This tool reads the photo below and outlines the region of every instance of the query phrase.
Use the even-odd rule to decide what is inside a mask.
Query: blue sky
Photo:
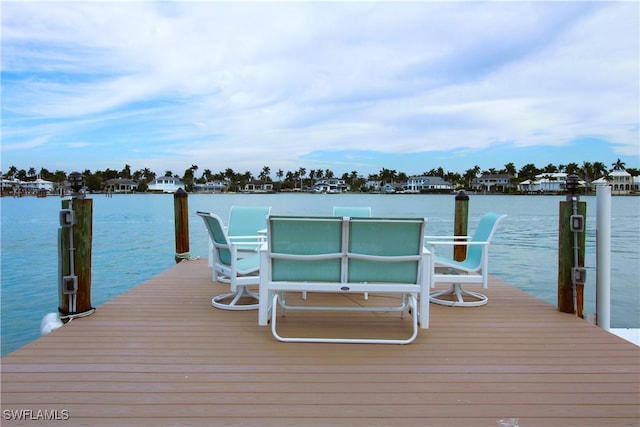
[[[486,170],[513,162],[517,169],[531,162],[539,166],[600,161],[609,166],[619,158],[629,167],[640,168],[640,5],[637,1],[607,2],[514,1],[310,2],[162,2],[140,1],[106,2],[2,2],[2,172],[11,166],[62,171],[148,168],[160,175],[168,170],[181,174],[191,165],[217,172],[228,168],[257,175],[265,165],[272,170],[330,169],[337,175],[354,170],[366,176],[386,168],[415,175],[438,167],[461,173],[477,165]]]

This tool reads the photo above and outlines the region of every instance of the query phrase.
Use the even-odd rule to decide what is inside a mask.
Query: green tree
[[[507,174],[511,175],[516,176],[517,174],[516,168],[513,162],[511,162],[504,165],[504,172]]]
[[[12,165],[9,169],[3,176],[5,179],[9,179],[13,177],[17,174],[18,170],[16,166]]]
[[[608,176],[609,171],[606,166],[603,162],[595,162],[594,161],[593,166],[594,179],[599,179],[599,178]]]
[[[541,170],[531,163],[525,165],[519,170],[518,175],[521,180],[531,180],[531,181],[535,180],[536,176],[541,173]]]
[[[264,166],[258,177],[260,180],[265,181],[271,181],[270,175],[271,171],[269,167],[268,166]]]
[[[132,177],[131,169],[130,165],[126,164],[123,169],[120,173],[119,176],[120,178],[131,179]]]
[[[97,173],[92,173],[89,169],[85,169],[82,173],[84,181],[84,184],[88,192],[95,192],[103,190],[106,184],[106,180],[104,180],[99,170],[95,172]]]
[[[305,177],[307,172],[306,169],[307,168],[301,167],[298,171],[298,177],[300,180],[300,187],[301,191],[303,187],[304,177]]]
[[[625,162],[623,162],[618,158],[616,162],[612,164],[612,170],[615,171],[624,171],[626,166]]]
[[[570,175],[574,174],[578,175],[580,172],[580,168],[578,164],[574,162],[567,164],[564,169],[566,173]]]

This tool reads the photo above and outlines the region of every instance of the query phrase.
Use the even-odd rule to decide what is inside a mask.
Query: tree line
[[[407,182],[409,175],[404,172],[383,168],[376,174],[370,174],[366,177],[355,171],[345,172],[338,176],[330,169],[312,169],[308,171],[303,167],[293,171],[277,170],[274,175],[276,179],[272,179],[272,169],[265,165],[256,177],[249,171],[239,173],[230,168],[214,173],[209,169],[204,169],[199,177],[195,176],[200,167],[194,164],[185,170],[182,176],[169,170],[160,176],[169,176],[181,179],[187,191],[193,191],[195,184],[203,184],[214,181],[224,182],[230,190],[241,190],[246,183],[256,180],[273,183],[275,191],[298,189],[312,186],[316,179],[325,179],[339,178],[345,181],[353,191],[366,191],[366,182],[373,181],[388,184]],[[549,164],[541,168],[530,162],[519,169],[511,162],[499,169],[491,168],[484,170],[477,165],[461,173],[446,171],[441,167],[435,168],[417,175],[439,177],[459,188],[471,189],[473,180],[485,174],[502,175],[511,175],[514,183],[535,179],[537,175],[563,172],[577,175],[587,183],[609,175],[613,170],[625,170],[633,176],[640,175],[640,170],[633,168],[626,168],[624,162],[619,159],[608,168],[603,162],[584,162],[580,165],[574,162],[566,164]],[[129,179],[137,182],[137,192],[147,192],[148,185],[159,175],[147,168],[133,171],[128,163],[122,170],[110,169],[92,171],[87,168],[82,172],[87,190],[93,192],[103,190],[109,180],[116,178]],[[32,167],[27,170],[11,166],[7,172],[2,175],[4,179],[19,179],[24,181],[33,180],[37,177],[60,184],[64,183],[67,178],[67,173],[59,170],[52,172],[45,168],[37,169]]]

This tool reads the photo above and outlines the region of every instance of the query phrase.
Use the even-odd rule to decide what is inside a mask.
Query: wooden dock
[[[640,426],[640,348],[576,317],[558,312],[554,307],[494,278],[490,284],[488,305],[476,308],[452,308],[431,304],[430,329],[422,331],[411,345],[303,344],[275,342],[269,328],[257,326],[257,311],[231,312],[211,308],[210,297],[227,289],[223,284],[212,284],[206,261],[184,261],[104,305],[89,317],[78,319],[2,358],[1,426],[24,425],[155,426],[342,426],[503,426],[512,427],[551,426]],[[291,312],[281,321],[283,330],[321,332],[332,326],[348,333],[404,333],[411,318],[372,318],[370,314],[344,316]],[[338,295],[314,295],[309,298],[345,298]],[[58,421],[43,421],[47,416]]]

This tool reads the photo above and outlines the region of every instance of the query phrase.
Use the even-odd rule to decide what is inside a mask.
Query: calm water
[[[1,198],[1,318],[2,356],[39,337],[39,324],[45,314],[57,311],[57,239],[60,198],[5,198]],[[175,264],[173,195],[116,195],[111,198],[94,194],[93,207],[92,302],[96,307]],[[470,194],[468,230],[473,231],[480,216],[489,210],[510,215],[501,225],[491,249],[491,274],[554,305],[557,298],[557,254],[558,206],[563,196],[487,196]],[[427,234],[449,234],[453,232],[455,199],[453,195],[400,195],[230,194],[226,195],[189,195],[191,256],[207,257],[207,236],[202,221],[194,212],[201,210],[218,213],[226,222],[231,205],[271,205],[273,214],[330,215],[334,205],[351,206],[371,206],[374,216],[419,216],[428,218]],[[612,291],[611,326],[640,328],[640,197],[612,197]],[[596,197],[582,197],[587,203],[587,211],[585,313],[595,312],[595,225]]]

